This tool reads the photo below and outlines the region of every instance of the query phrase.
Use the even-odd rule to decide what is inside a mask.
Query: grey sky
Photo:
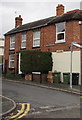
[[[75,1],[72,0],[72,2],[69,0],[66,1],[66,2],[62,0],[61,1],[59,0],[35,0],[37,1],[30,0],[30,3],[29,0],[26,1],[28,2],[25,2],[25,0],[22,1],[22,0],[19,2],[19,0],[17,0],[17,3],[16,0],[13,1],[15,2],[10,2],[10,0],[2,0],[0,3],[0,23],[2,23],[1,26],[2,29],[0,29],[0,37],[3,37],[3,34],[7,32],[13,28],[15,27],[15,17],[19,15],[20,14],[22,16],[23,20],[23,24],[37,20],[53,16],[57,15],[56,14],[56,6],[59,4],[63,4],[65,7],[65,12],[76,9],[80,9],[80,0],[75,0],[77,1],[73,0]]]

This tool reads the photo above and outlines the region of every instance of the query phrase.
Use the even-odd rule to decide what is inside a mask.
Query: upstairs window
[[[14,54],[11,54],[9,57],[9,68],[14,68]]]
[[[22,41],[21,48],[26,48],[26,33],[22,34]]]
[[[56,24],[56,43],[60,43],[65,42],[65,22],[61,23]]]
[[[33,36],[33,47],[40,47],[40,31],[34,31]]]
[[[15,36],[11,36],[10,39],[10,49],[15,49]]]

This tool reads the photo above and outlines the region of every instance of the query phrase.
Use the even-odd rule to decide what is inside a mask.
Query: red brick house
[[[79,43],[81,43],[81,34],[80,36],[81,31],[82,23],[81,25],[82,17],[82,10],[77,9],[75,10],[64,13],[64,6],[60,4],[56,8],[56,16],[51,17],[36,21],[22,25],[22,19],[20,14],[18,18],[17,16],[15,19],[15,28],[5,34],[5,72],[11,72],[20,73],[20,55],[19,51],[24,50],[35,50],[35,49],[43,51],[51,51],[53,54],[53,62],[56,57],[57,59],[54,63],[53,71],[68,72],[70,71],[69,64],[70,64],[69,61],[65,63],[63,60],[68,61],[68,56],[66,56],[64,55],[70,54],[70,46],[71,42],[75,41]],[[81,60],[80,60],[81,53],[79,48],[74,47],[73,49],[74,53],[74,62],[77,57],[80,58],[77,60],[76,60],[75,64],[78,63],[74,70],[72,71],[80,73],[80,75],[81,77],[81,73],[80,68],[81,68],[80,64]],[[59,67],[61,65],[59,64],[63,65],[64,62],[65,64],[65,70],[63,70],[63,66]],[[79,83],[80,85],[81,83],[81,78],[80,78]],[[68,65],[68,68],[66,68],[66,65]],[[79,65],[79,68],[76,68],[78,67]],[[66,54],[63,54],[64,53]],[[63,59],[62,58],[63,56]]]

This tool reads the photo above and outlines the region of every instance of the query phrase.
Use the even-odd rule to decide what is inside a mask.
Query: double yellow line
[[[15,115],[9,118],[9,120],[12,119],[17,120],[23,117],[27,114],[30,109],[30,104],[28,103],[19,103],[17,104],[21,104],[21,110]],[[26,107],[25,108],[25,106],[26,106]]]

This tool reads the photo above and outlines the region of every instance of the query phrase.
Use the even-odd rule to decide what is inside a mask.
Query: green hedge
[[[36,50],[30,50],[32,51],[26,50],[28,51],[22,51],[21,54],[21,71],[26,74],[29,73],[36,72],[40,72],[44,73],[52,70],[52,59],[51,54],[52,56],[51,52],[44,52]]]
[[[14,80],[18,79],[22,79],[22,76],[17,74],[11,73],[6,73],[8,74],[3,74],[2,76],[8,79],[13,79]]]

